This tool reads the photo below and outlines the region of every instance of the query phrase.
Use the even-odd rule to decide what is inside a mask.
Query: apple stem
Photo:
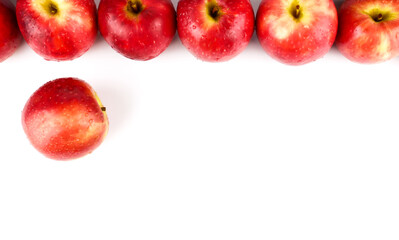
[[[106,107],[101,107],[101,111],[104,112],[106,112]]]
[[[127,7],[127,11],[135,15],[138,15],[143,9],[143,7],[140,1],[138,0],[135,1],[131,0],[128,3]]]
[[[51,15],[53,15],[57,14],[58,11],[57,6],[52,3],[50,3],[49,6],[49,10]]]
[[[132,9],[134,12],[138,12],[138,8],[137,3],[133,3],[135,4],[132,4]]]
[[[377,17],[377,21],[381,21],[383,19],[383,15],[380,13]]]
[[[211,15],[214,19],[215,18],[218,16],[219,8],[218,6],[214,6],[211,11]]]
[[[300,5],[296,5],[295,14],[295,18],[298,18],[300,14]]]

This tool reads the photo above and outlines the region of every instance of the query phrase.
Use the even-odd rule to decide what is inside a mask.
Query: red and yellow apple
[[[393,58],[399,55],[399,1],[395,0],[365,0],[361,1],[357,0],[346,0],[341,6],[339,10],[339,25],[336,43],[338,50],[347,58],[352,61],[360,63],[376,63],[385,61]]]
[[[102,0],[99,5],[98,16],[99,28],[102,35],[109,45],[118,52],[128,58],[136,60],[149,60],[154,58],[161,54],[171,43],[176,32],[176,14],[171,0]]]
[[[90,85],[83,81],[75,78],[62,78],[48,82],[41,87],[30,97],[25,106],[22,113],[22,122],[23,128],[28,138],[34,147],[40,152],[49,158],[57,160],[69,160],[82,157],[90,153],[102,143],[108,131],[108,120],[105,107],[101,103],[97,95]]]
[[[191,53],[199,59],[206,61],[215,62],[226,61],[231,59],[236,56],[244,50],[248,44],[253,34],[254,28],[254,14],[250,0],[179,0],[177,10],[177,27],[179,36],[182,43]]]
[[[302,65],[316,60],[322,57],[329,51],[333,44],[336,36],[338,21],[336,8],[332,0],[263,0],[259,7],[256,18],[257,34],[260,44],[269,55],[280,62],[291,65]]]
[[[19,27],[24,38],[30,47],[37,53],[47,60],[59,61],[68,60],[72,60],[84,54],[93,45],[97,35],[96,6],[94,0],[17,0],[16,9],[17,18]]]
[[[7,0],[0,0],[0,62],[2,62],[13,54],[21,42],[22,38],[20,34],[15,14],[15,10],[13,5]]]

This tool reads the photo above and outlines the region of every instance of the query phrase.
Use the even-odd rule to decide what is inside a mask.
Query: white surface
[[[19,239],[64,240],[78,239],[201,240],[241,239],[262,240],[298,239],[331,240],[378,239],[391,240],[399,238],[399,161],[399,83],[397,75],[399,59],[376,65],[361,65],[349,62],[333,48],[323,59],[301,67],[291,67],[280,64],[266,55],[255,38],[241,55],[229,62],[214,64],[199,61],[189,54],[176,37],[171,46],[159,57],[149,62],[138,62],[127,59],[116,53],[99,37],[94,47],[82,57],[71,62],[45,62],[24,43],[12,58],[0,64],[1,81],[0,96],[2,107],[0,122],[0,239],[9,240]],[[98,93],[108,112],[110,123],[110,132],[104,143],[92,154],[76,161],[58,162],[44,158],[30,145],[21,127],[20,116],[25,102],[36,89],[49,80],[70,76],[78,77],[90,83]],[[251,1],[256,9],[260,1]]]

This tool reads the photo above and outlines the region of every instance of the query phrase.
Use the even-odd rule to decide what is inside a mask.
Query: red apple
[[[102,0],[99,5],[98,19],[100,32],[104,38],[112,48],[126,57],[135,60],[149,60],[155,58],[165,50],[170,44],[176,32],[176,26],[175,11],[171,0]]]
[[[347,58],[352,61],[360,63],[376,63],[388,60],[399,55],[399,1],[395,0],[389,0],[385,1],[377,0],[346,0],[341,6],[339,12],[339,23],[338,33],[336,41],[336,45],[339,51]]]
[[[269,55],[280,62],[291,65],[302,65],[316,60],[322,57],[329,51],[333,44],[336,36],[338,21],[336,8],[332,0],[263,0],[258,9],[256,22],[257,28],[257,34],[260,44]]]
[[[215,62],[226,61],[231,59],[243,51],[248,44],[253,34],[254,28],[254,13],[251,4],[249,0],[179,0],[177,10],[177,29],[182,43],[193,55],[202,60],[206,61]]]
[[[13,54],[21,42],[22,38],[20,34],[16,19],[15,12],[13,5],[7,0],[0,0],[0,62],[2,62]]]
[[[90,153],[100,145],[106,136],[108,129],[108,119],[105,110],[94,90],[84,81],[74,78],[61,78],[47,83],[41,87],[30,97],[25,106],[22,113],[22,122],[23,128],[29,140],[36,149],[47,157],[57,160],[66,160],[75,159],[86,155]]]
[[[66,60],[72,60],[84,54],[93,45],[97,35],[96,10],[96,6],[94,0],[17,0],[16,11],[18,23],[22,34],[29,46],[37,53],[47,60],[61,61]]]

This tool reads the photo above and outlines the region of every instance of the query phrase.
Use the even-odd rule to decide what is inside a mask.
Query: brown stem
[[[214,19],[215,18],[218,16],[219,9],[220,10],[218,6],[214,6],[211,11],[211,15]]]
[[[50,14],[54,15],[57,14],[58,11],[57,6],[52,3],[50,3],[48,7],[49,7]]]
[[[138,12],[139,9],[138,8],[137,3],[132,3],[134,4],[131,4],[132,11],[134,12]]]
[[[300,14],[300,5],[296,5],[295,14],[295,18],[298,18]]]
[[[130,0],[128,3],[127,7],[127,11],[135,15],[140,13],[143,9],[143,7],[140,1],[138,0]]]
[[[378,18],[375,20],[380,21],[383,19],[383,15],[380,13],[377,17]]]

